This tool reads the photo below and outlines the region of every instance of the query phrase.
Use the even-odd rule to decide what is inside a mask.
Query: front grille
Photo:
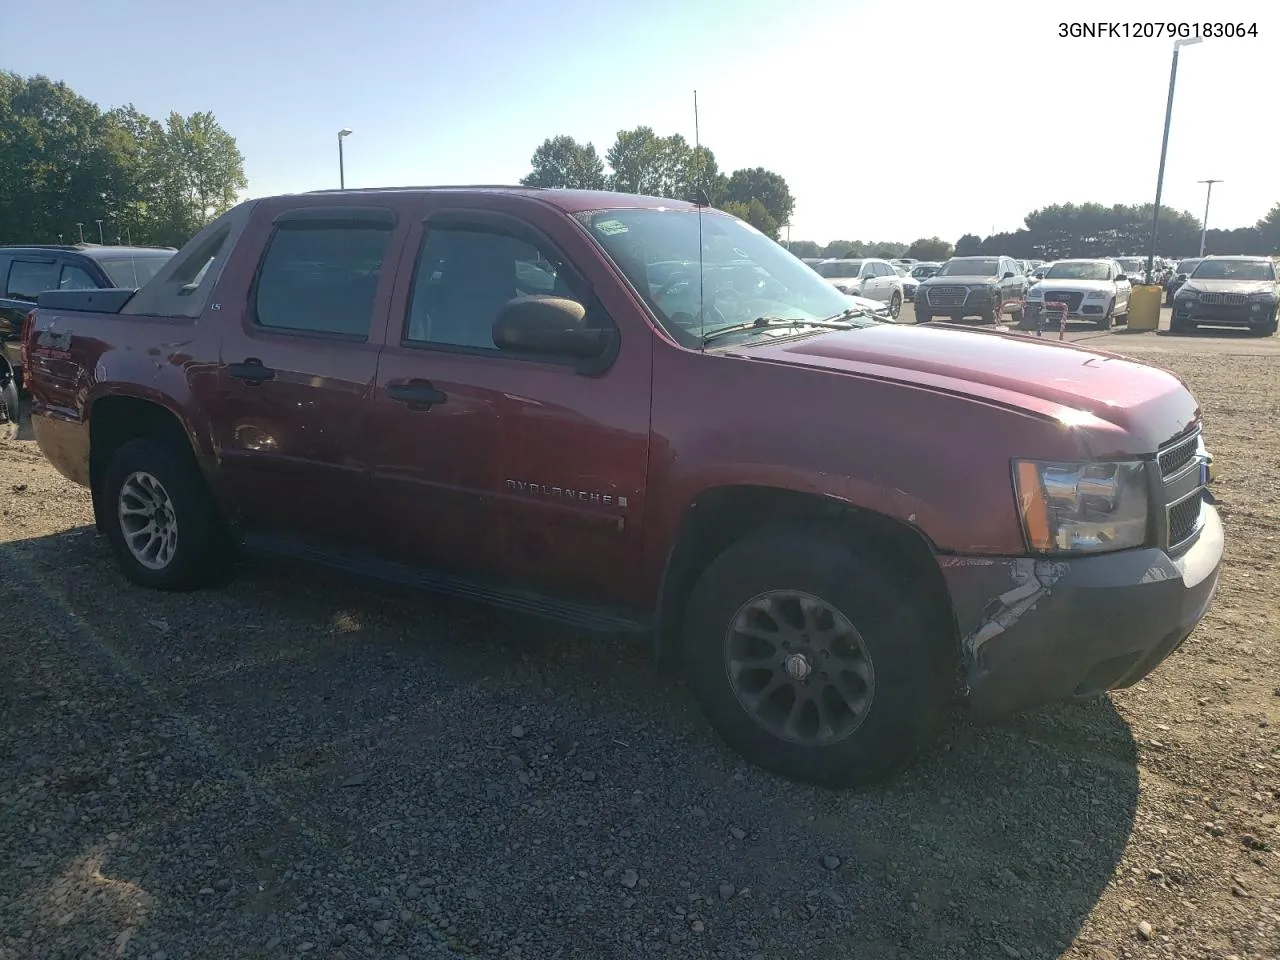
[[[968,288],[961,286],[935,286],[928,289],[927,297],[929,305],[946,308],[963,306],[967,300]]]
[[[1198,298],[1201,303],[1209,305],[1221,305],[1242,306],[1248,304],[1248,297],[1242,294],[1226,293],[1202,293]]]
[[[1192,433],[1170,443],[1156,453],[1165,496],[1166,544],[1169,549],[1177,548],[1191,539],[1202,528],[1205,497],[1204,466],[1207,457],[1203,452],[1200,428],[1198,424]]]
[[[1190,537],[1199,529],[1204,500],[1203,492],[1201,490],[1191,497],[1169,508],[1168,515],[1169,545],[1175,547]]]
[[[1167,478],[1176,473],[1189,462],[1195,456],[1199,441],[1199,430],[1193,435],[1177,442],[1173,445],[1164,449],[1159,455],[1159,464],[1162,478]]]
[[[1054,291],[1050,290],[1045,292],[1044,297],[1044,302],[1056,302],[1065,303],[1071,312],[1079,312],[1080,306],[1083,299],[1083,293],[1079,292],[1059,291]]]

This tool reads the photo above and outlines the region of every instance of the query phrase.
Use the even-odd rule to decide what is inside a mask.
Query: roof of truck
[[[600,190],[577,190],[510,185],[455,185],[387,187],[356,189],[311,191],[315,194],[337,194],[375,196],[391,193],[501,193],[533,197],[573,213],[617,207],[650,208],[666,208],[688,210],[698,209],[696,205],[690,202],[657,197]]]
[[[38,252],[59,251],[76,253],[95,259],[104,259],[154,254],[163,254],[172,255],[177,248],[168,247],[118,246],[84,243],[82,244],[40,244],[6,245],[0,246],[0,251],[9,252]]]

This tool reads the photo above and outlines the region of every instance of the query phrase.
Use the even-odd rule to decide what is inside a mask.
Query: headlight
[[[1099,553],[1142,546],[1148,541],[1148,492],[1144,462],[1140,461],[1083,463],[1065,463],[1019,460],[1014,463],[1015,488],[1019,513],[1029,547],[1038,553]]]
[[[1088,291],[1086,294],[1086,299],[1107,299],[1112,295],[1108,292],[1102,291]]]
[[[1274,301],[1276,299],[1276,295],[1269,291],[1261,291],[1250,294],[1250,298],[1257,301],[1268,302]]]
[[[1198,299],[1198,293],[1193,290],[1180,289],[1178,293],[1178,298],[1183,301],[1192,301]]]
[[[1039,300],[1043,299],[1043,293],[1045,292],[1038,287],[1034,286],[1028,289],[1026,296],[1027,300]]]

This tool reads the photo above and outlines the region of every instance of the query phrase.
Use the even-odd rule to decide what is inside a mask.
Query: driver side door
[[[864,262],[861,268],[859,278],[859,291],[862,296],[872,299],[880,300],[884,299],[877,280],[876,264],[870,262]]]

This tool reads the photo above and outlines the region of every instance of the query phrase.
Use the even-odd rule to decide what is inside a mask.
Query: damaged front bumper
[[[1053,701],[1090,698],[1137,683],[1183,643],[1209,608],[1219,580],[1223,550],[1223,530],[1216,508],[1206,503],[1203,527],[1192,545],[1172,558],[1161,549],[1149,548],[1060,560],[958,556],[938,558],[952,598],[963,645],[969,701],[975,714],[1002,714]]]

